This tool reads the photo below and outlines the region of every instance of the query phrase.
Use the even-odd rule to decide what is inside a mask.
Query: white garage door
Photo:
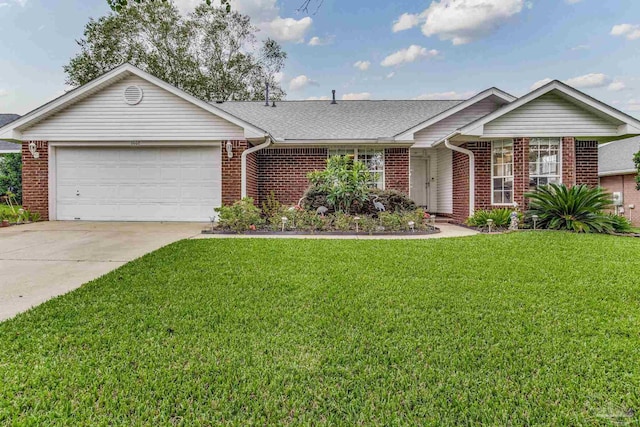
[[[213,209],[221,205],[221,168],[220,147],[133,147],[129,148],[101,147],[60,147],[56,149],[56,211],[58,220],[148,221],[208,221],[214,213]]]

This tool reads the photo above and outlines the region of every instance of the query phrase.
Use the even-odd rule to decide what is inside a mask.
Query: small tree
[[[636,189],[640,191],[640,151],[634,155],[634,156],[633,160],[635,164],[637,171],[636,178],[635,176],[636,184]]]
[[[0,157],[0,195],[5,195],[12,192],[16,201],[21,204],[22,202],[22,162],[20,153],[12,153]]]
[[[330,157],[327,161],[327,166],[325,170],[321,171],[315,171],[308,174],[308,178],[313,186],[319,191],[327,194],[327,201],[336,211],[350,214],[353,203],[357,202],[361,204],[365,202],[369,199],[370,191],[370,183],[375,180],[374,174],[372,174],[364,163],[356,160],[351,156],[337,156]]]

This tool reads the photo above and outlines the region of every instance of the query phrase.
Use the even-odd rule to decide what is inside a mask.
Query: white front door
[[[428,209],[429,201],[429,178],[428,180],[429,172],[429,163],[428,159],[420,158],[413,158],[411,161],[411,172],[410,195],[411,197],[417,205]]]
[[[221,157],[220,148],[216,146],[193,146],[185,147],[56,147],[55,202],[57,220],[144,221],[208,221],[214,213],[214,208],[221,205]]]

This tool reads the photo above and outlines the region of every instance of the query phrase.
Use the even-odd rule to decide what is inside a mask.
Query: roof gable
[[[612,107],[558,81],[554,81],[524,96],[500,109],[465,126],[458,131],[462,135],[481,137],[503,137],[536,136],[540,134],[547,136],[566,136],[568,132],[573,136],[598,137],[616,137],[632,134],[640,134],[640,121]]]
[[[130,64],[124,64],[88,83],[65,94],[34,110],[0,129],[0,137],[8,139],[22,139],[22,132],[27,129],[55,114],[69,107],[90,97],[94,94],[128,77],[135,76],[168,92],[185,101],[190,103],[243,129],[245,138],[261,138],[265,136],[265,131],[208,103],[198,99],[187,93],[145,72]]]

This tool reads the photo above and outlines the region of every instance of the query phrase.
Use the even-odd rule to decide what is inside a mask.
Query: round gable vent
[[[135,105],[141,102],[143,97],[143,93],[142,89],[138,86],[127,86],[124,91],[124,99],[127,104],[131,105]]]

